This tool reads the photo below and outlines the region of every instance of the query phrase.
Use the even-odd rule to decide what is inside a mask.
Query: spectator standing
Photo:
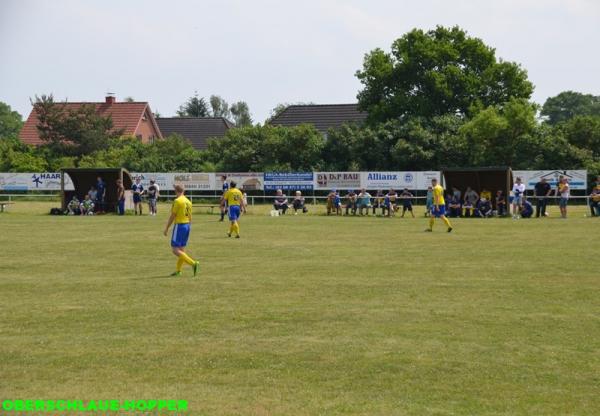
[[[98,176],[97,179],[96,188],[97,192],[96,207],[97,212],[102,213],[105,211],[105,203],[106,189],[106,185],[102,178],[103,177]]]
[[[246,192],[244,192],[242,198],[243,203],[241,209],[241,213],[246,214],[247,212],[248,197]]]
[[[133,199],[134,205],[134,214],[138,216],[138,208],[139,210],[139,215],[142,215],[142,200],[141,196],[144,191],[144,188],[142,184],[141,185],[141,180],[138,176],[132,186]]]
[[[364,215],[364,210],[366,210],[366,215],[369,215],[369,210],[371,206],[371,196],[369,192],[367,192],[367,190],[363,188],[359,194],[358,197],[358,207],[359,215]]]
[[[567,219],[567,207],[570,196],[570,186],[567,178],[563,177],[560,184],[559,183],[558,191],[560,195],[559,204],[561,214],[561,218]]]
[[[393,213],[395,216],[396,208],[396,204],[397,194],[395,190],[394,189],[390,189],[385,197],[384,202],[387,212],[387,217],[391,217]]]
[[[285,214],[288,208],[288,201],[286,195],[284,194],[283,193],[281,189],[277,189],[275,198],[274,203],[273,205],[275,210],[279,210],[282,211],[282,215],[286,215]]]
[[[520,218],[520,212],[522,203],[522,199],[525,191],[525,186],[522,182],[520,177],[517,177],[512,189],[513,194],[512,207],[512,219],[516,219]]]
[[[405,187],[403,191],[400,196],[401,197],[402,201],[403,208],[401,216],[403,218],[405,214],[406,210],[410,212],[412,217],[416,217],[414,215],[412,203],[413,194],[406,188]]]
[[[498,190],[495,197],[497,215],[501,217],[505,215],[506,211],[506,199],[502,190]]]
[[[227,181],[227,176],[225,175],[221,175],[221,180],[223,181],[222,188],[222,195],[221,199],[220,208],[221,213],[220,222],[223,222],[228,210],[227,202],[224,198],[223,196],[227,191],[229,188],[229,184]]]
[[[529,202],[525,196],[523,196],[521,210],[520,214],[522,218],[531,218],[533,214],[533,207],[531,203]]]
[[[534,188],[535,196],[537,197],[536,206],[536,218],[545,217],[546,215],[547,198],[549,197],[552,191],[550,184],[548,184],[546,178],[542,178],[535,184]]]
[[[294,208],[294,215],[297,215],[298,211],[299,210],[300,210],[304,213],[308,212],[305,206],[305,199],[303,195],[302,197],[301,190],[300,192],[299,190],[295,192],[295,196],[292,202],[293,210]]]
[[[119,178],[116,182],[117,186],[117,207],[118,215],[124,215],[125,211],[125,190],[121,180]]]
[[[433,190],[431,186],[428,186],[427,190],[426,199],[426,208],[425,217],[427,217],[431,215],[433,207]],[[460,201],[460,195],[458,198],[459,198]]]
[[[452,196],[457,198],[460,202],[462,196],[462,192],[457,188],[456,187],[452,187]]]
[[[595,187],[592,189],[592,193],[589,196],[589,205],[592,217],[596,216],[600,217],[600,175],[597,178]]]
[[[157,210],[157,200],[159,196],[159,188],[158,186],[153,179],[151,179],[150,184],[147,191],[148,198],[149,210],[151,216],[156,216]]]

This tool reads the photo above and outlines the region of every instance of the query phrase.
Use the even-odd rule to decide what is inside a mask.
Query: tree
[[[567,142],[582,149],[589,149],[596,157],[600,158],[600,116],[584,116],[578,115],[560,124],[556,127],[556,131],[567,140]]]
[[[600,96],[596,96],[589,94],[584,94],[572,91],[564,91],[556,96],[548,98],[544,104],[541,111],[541,115],[547,117],[547,122],[552,125],[567,121],[578,115],[581,116],[593,115],[600,116]]]
[[[23,125],[22,116],[17,112],[12,110],[10,106],[0,101],[0,139],[9,138],[14,138],[18,137],[19,132]]]
[[[393,42],[390,54],[378,48],[366,54],[362,70],[357,71],[356,75],[364,87],[358,94],[360,108],[369,113],[369,121],[374,122],[416,116],[428,118],[448,114],[469,115],[472,109],[504,104],[512,98],[530,98],[534,86],[528,81],[526,71],[517,64],[496,59],[495,50],[484,44],[482,40],[470,37],[459,27],[447,28],[439,26],[435,29],[427,32],[415,29]]]
[[[98,150],[108,148],[110,138],[121,137],[123,130],[114,130],[111,117],[104,117],[97,114],[94,105],[85,105],[75,108],[68,108],[66,103],[55,103],[52,95],[46,96],[37,97],[32,104],[38,117],[37,127],[40,139],[52,150],[63,155],[79,156]]]
[[[238,127],[242,127],[251,126],[253,121],[251,117],[247,103],[243,101],[239,101],[231,105],[230,110],[234,120],[235,125]]]
[[[221,97],[217,95],[211,95],[209,100],[212,111],[213,117],[222,117],[228,119],[232,116],[229,108],[229,104]]]
[[[124,98],[124,102],[129,102],[127,103],[135,102],[135,100],[132,96],[128,96]]]
[[[195,92],[194,96],[189,98],[185,103],[180,106],[178,111],[176,112],[178,117],[193,117],[197,118],[209,116],[209,111],[204,98],[198,96],[198,92]]]

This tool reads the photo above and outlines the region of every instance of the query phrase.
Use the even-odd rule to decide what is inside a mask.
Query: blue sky
[[[378,46],[388,51],[392,41],[413,28],[431,29],[438,25],[458,25],[496,49],[498,57],[523,64],[536,87],[533,98],[538,104],[566,89],[600,95],[600,2],[592,0],[531,0],[477,1],[466,0],[376,1],[339,0],[271,1],[168,1],[0,0],[0,99],[26,117],[30,109],[29,98],[35,95],[53,93],[56,98],[77,101],[101,101],[107,91],[115,92],[118,100],[130,95],[140,101],[149,101],[153,110],[165,116],[173,116],[179,105],[196,91],[202,96],[220,95],[229,102],[243,100],[248,103],[255,121],[263,122],[273,107],[282,102],[346,103],[355,101],[360,85],[353,73],[360,68],[364,54]]]

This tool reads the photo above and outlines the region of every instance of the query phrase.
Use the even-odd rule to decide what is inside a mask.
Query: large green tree
[[[534,86],[528,81],[526,71],[517,64],[496,59],[494,49],[488,46],[480,39],[468,36],[466,32],[458,27],[448,28],[439,26],[434,30],[426,31],[415,29],[393,42],[391,52],[387,53],[380,49],[373,50],[365,56],[362,70],[357,71],[356,75],[364,87],[358,94],[360,108],[368,112],[370,121],[374,122],[392,119],[404,119],[411,116],[430,117],[448,114],[469,115],[473,109],[502,104],[513,98],[530,98]]]
[[[232,104],[230,110],[234,120],[235,125],[238,127],[244,127],[251,126],[253,121],[250,113],[249,108],[247,103],[243,101],[239,101]]]
[[[110,139],[119,137],[123,134],[122,130],[114,129],[111,117],[105,117],[98,114],[94,105],[85,105],[75,108],[70,108],[64,103],[55,102],[52,95],[46,96],[37,97],[32,103],[38,118],[37,127],[40,139],[45,142],[47,146],[55,152],[64,155],[80,156],[98,150],[108,148]]]
[[[19,132],[23,125],[22,116],[17,112],[12,110],[10,106],[0,101],[0,139],[9,138],[14,138],[18,137]]]
[[[589,94],[584,94],[572,91],[565,91],[553,97],[549,97],[544,104],[541,111],[541,115],[546,117],[548,123],[554,125],[571,119],[576,116],[587,116],[591,115],[600,116],[600,96],[596,96]]]

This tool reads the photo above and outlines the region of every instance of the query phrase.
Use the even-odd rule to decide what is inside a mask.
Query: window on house
[[[137,137],[136,138],[141,141],[142,141],[142,136],[143,135],[139,134],[135,136]]]

